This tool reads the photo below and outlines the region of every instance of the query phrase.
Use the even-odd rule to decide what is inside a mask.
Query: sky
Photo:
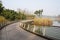
[[[5,6],[5,8],[16,10],[19,8],[19,9],[26,10],[32,12],[33,12],[37,10],[43,9],[43,14],[42,12],[43,15],[54,16],[60,15],[60,0],[2,0],[3,6]],[[32,14],[33,14],[34,13],[32,13]]]

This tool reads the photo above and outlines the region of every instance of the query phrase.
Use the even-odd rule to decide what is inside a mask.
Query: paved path
[[[40,37],[28,32],[19,27],[19,22],[17,23],[15,23],[7,26],[1,30],[0,31],[0,40],[47,40],[45,39]]]

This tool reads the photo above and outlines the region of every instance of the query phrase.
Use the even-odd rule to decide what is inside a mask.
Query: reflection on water
[[[45,36],[54,38],[59,39],[60,39],[60,28],[56,27],[48,27],[44,26],[46,27],[41,26],[43,27],[34,25],[26,24],[25,25],[25,29],[29,30],[35,33]],[[53,25],[60,26],[59,24],[60,24],[60,23],[56,22],[56,20]]]
[[[58,39],[60,39],[60,28],[54,27],[49,27],[51,28],[46,28],[46,36],[52,37]]]
[[[60,39],[60,28],[58,27],[47,27],[46,30],[46,35],[54,38]],[[60,26],[60,23],[56,21],[55,21],[53,25],[58,26]]]

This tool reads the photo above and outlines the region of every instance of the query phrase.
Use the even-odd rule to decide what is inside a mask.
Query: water
[[[46,27],[46,36],[52,37],[53,38],[60,39],[60,28],[58,27]],[[60,26],[60,22],[59,24],[56,20],[53,25],[58,26]]]
[[[53,38],[60,39],[60,28],[54,27],[49,27],[51,28],[46,28],[46,36],[52,37]]]
[[[60,27],[46,27],[46,26],[44,27],[37,26],[35,25],[36,28],[35,28],[35,33],[41,34],[40,35],[43,35],[43,31],[45,27],[45,35],[44,36],[51,37],[51,38],[59,39],[60,40]],[[53,24],[54,26],[60,26],[60,23],[56,21],[53,22]],[[29,29],[27,29],[33,32],[34,26],[33,25],[29,25]],[[26,29],[28,26],[26,26]],[[27,25],[27,24],[26,25]]]
[[[42,30],[44,30],[44,28],[45,28],[45,35],[44,36],[51,37],[51,38],[59,39],[60,40],[60,27],[43,27],[43,28],[42,27],[36,26],[36,33],[43,35],[43,33],[42,33],[43,31]],[[60,26],[60,23],[56,21],[53,22],[53,26]],[[43,29],[41,30],[41,29]],[[40,31],[39,30],[40,30]]]
[[[55,26],[60,26],[60,22],[56,21],[54,21],[53,24]]]

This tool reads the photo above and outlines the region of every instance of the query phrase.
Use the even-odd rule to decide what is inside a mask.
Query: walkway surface
[[[7,26],[1,30],[0,31],[0,40],[47,40],[43,38],[33,34],[26,31],[19,27],[19,22],[17,23],[15,23]]]

